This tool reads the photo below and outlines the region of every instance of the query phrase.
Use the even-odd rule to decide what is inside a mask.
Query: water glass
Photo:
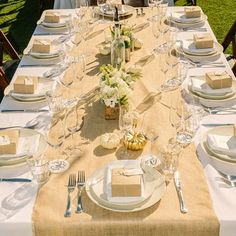
[[[182,150],[182,147],[176,142],[171,142],[164,148],[160,148],[161,162],[162,162],[161,167],[162,165],[162,171],[165,176],[166,182],[169,182],[172,178],[178,167],[179,160],[179,156]]]
[[[63,110],[64,109],[63,104],[63,100],[62,91],[59,89],[54,89],[56,90],[48,91],[47,91],[45,95],[46,95],[46,100],[49,107],[50,113],[57,113]]]
[[[27,163],[30,168],[33,179],[33,182],[38,183],[36,184],[41,185],[47,182],[49,178],[50,174],[49,167],[49,162],[46,160],[38,159],[32,158],[34,159],[29,159],[28,158]]]

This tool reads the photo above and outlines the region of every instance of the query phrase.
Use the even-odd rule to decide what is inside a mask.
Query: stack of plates
[[[46,99],[46,92],[50,91],[54,89],[56,85],[56,81],[54,81],[44,78],[39,78],[38,83],[37,89],[36,89],[35,93],[31,94],[27,94],[19,93],[14,92],[13,88],[13,84],[11,84],[4,90],[4,94],[7,95],[11,96],[14,99],[21,102],[40,102]]]
[[[233,101],[236,97],[236,83],[234,80],[231,88],[213,89],[209,86],[207,84],[204,76],[193,76],[195,77],[191,77],[188,87],[189,92],[195,97],[197,98],[203,103],[205,102],[210,104],[211,103],[215,105],[213,106],[222,106],[224,103]]]
[[[61,50],[61,45],[54,45],[52,41],[50,48],[50,52],[46,53],[41,53],[32,51],[32,45],[26,48],[23,53],[25,54],[23,55],[29,55],[34,58],[37,59],[41,59],[45,60],[46,59],[50,59],[48,60],[54,59],[59,57],[62,51]]]
[[[119,16],[123,16],[121,17],[132,15],[134,10],[135,10],[132,6],[126,5],[122,5],[122,9],[118,11]],[[104,8],[99,8],[99,14],[103,15],[107,17],[114,17],[114,10],[104,10]]]
[[[220,171],[226,174],[235,175],[236,173],[236,138],[234,135],[234,130],[233,126],[223,126],[221,127],[217,127],[208,131],[204,136],[201,142],[201,146],[203,150],[210,158],[214,167]]]
[[[20,133],[18,143],[17,150],[16,154],[6,154],[0,155],[0,166],[6,166],[15,165],[23,163],[29,158],[33,156],[33,155],[38,156],[42,155],[42,154],[46,148],[47,145],[42,135],[38,132],[34,130],[30,129],[25,129],[21,128],[23,129],[19,129]]]
[[[109,174],[109,169],[116,168],[140,168],[140,161],[136,160],[124,160],[120,161],[114,161],[110,163],[106,166],[94,172],[91,177],[87,180],[86,185],[86,191],[90,199],[95,203],[101,207],[110,210],[120,212],[133,212],[142,210],[152,206],[160,200],[164,193],[166,188],[165,181],[163,177],[159,172],[154,169],[150,167],[146,167],[145,172],[142,176],[142,196],[134,198],[135,197],[125,197],[115,198],[110,196],[110,192],[109,185],[110,187],[108,172]]]
[[[71,15],[69,14],[61,14],[63,13],[53,11],[53,12],[58,14],[60,17],[60,21],[57,23],[53,23],[45,22],[44,19],[46,11],[44,11],[41,17],[37,23],[37,25],[40,25],[46,28],[51,29],[61,29],[66,28],[67,24],[67,22],[71,20]]]
[[[184,54],[185,57],[190,59],[191,60],[195,61],[195,60],[199,61],[200,60],[214,60],[218,58],[223,51],[223,47],[218,42],[214,42],[213,47],[214,48],[198,49],[196,48],[193,40],[191,39],[187,40],[182,40],[183,43],[181,47],[181,45],[176,45],[176,48],[177,52]]]
[[[171,22],[179,26],[184,28],[191,27],[198,27],[203,24],[207,20],[207,16],[206,15],[202,13],[200,17],[194,18],[186,18],[184,11],[179,11],[181,12],[176,12],[172,13],[171,18],[170,17]]]

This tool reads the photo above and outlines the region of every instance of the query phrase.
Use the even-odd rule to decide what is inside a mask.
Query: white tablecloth
[[[17,235],[28,236],[32,235],[31,224],[31,216],[35,198],[36,196],[36,188],[33,184],[10,183],[0,183],[0,200],[1,204],[0,209],[0,236],[13,235]],[[230,188],[225,185],[219,184],[220,177],[216,170],[212,166],[207,156],[203,153],[199,151],[199,158],[201,161],[204,169],[213,203],[216,214],[220,222],[220,236],[236,236],[236,188]],[[15,125],[24,125],[28,121],[37,116],[44,115],[46,113],[0,113],[0,127]],[[30,175],[28,168],[25,166],[21,167],[0,167],[0,177],[29,177]],[[17,70],[16,74],[27,73],[41,76],[46,71],[50,69],[50,67],[29,67],[28,68],[22,67]],[[218,115],[215,119],[219,122],[226,123],[236,120],[236,115],[228,115],[224,116]],[[189,70],[189,75],[198,75],[203,74],[210,69],[194,68]],[[8,107],[12,102],[9,97],[5,97],[0,105],[0,109]],[[201,134],[208,129],[202,125],[195,141],[196,147],[201,139]],[[181,39],[189,37],[194,33],[192,32],[182,32],[179,36]],[[232,74],[223,53],[220,60],[224,61],[227,71]],[[206,22],[204,27],[213,35],[213,34],[208,23]],[[38,34],[43,32],[41,28],[37,27],[34,34]],[[211,123],[213,117],[206,117],[205,123],[208,118]],[[25,64],[25,58],[23,57],[21,64]],[[169,8],[170,11],[176,10],[176,8]],[[222,70],[222,68],[215,68],[215,70]]]

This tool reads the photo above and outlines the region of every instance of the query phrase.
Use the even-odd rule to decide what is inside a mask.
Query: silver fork
[[[74,190],[76,186],[76,175],[74,174],[70,174],[69,177],[67,189],[68,189],[68,194],[67,203],[66,210],[64,214],[64,217],[70,217],[71,215],[71,194]]]
[[[82,200],[81,196],[83,188],[85,184],[85,171],[78,171],[77,184],[78,191],[77,206],[76,213],[80,213],[83,212]]]

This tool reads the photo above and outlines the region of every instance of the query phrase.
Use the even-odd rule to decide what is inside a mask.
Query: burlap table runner
[[[111,151],[103,149],[99,144],[100,135],[106,132],[111,132],[118,128],[118,121],[108,121],[104,119],[103,108],[103,104],[99,101],[97,101],[85,107],[85,123],[81,133],[75,135],[79,142],[81,137],[89,139],[90,143],[83,146],[84,154],[80,157],[70,157],[69,160],[71,167],[66,172],[51,176],[49,181],[39,191],[35,204],[32,218],[34,235],[39,236],[82,235],[80,236],[103,235],[132,235],[137,236],[166,235],[196,235],[207,236],[219,234],[219,223],[212,208],[212,204],[202,167],[196,155],[195,147],[192,144],[185,148],[180,158],[179,168],[182,178],[185,199],[187,203],[189,211],[187,214],[181,214],[179,208],[179,203],[173,182],[170,182],[164,195],[160,201],[153,206],[143,211],[132,213],[119,213],[110,211],[103,209],[92,202],[83,191],[83,197],[84,213],[78,214],[74,213],[76,206],[76,197],[77,191],[73,191],[73,212],[71,218],[64,218],[64,211],[66,206],[67,192],[66,186],[69,173],[77,173],[78,170],[86,170],[86,176],[90,176],[95,170],[103,166],[110,161],[118,159],[122,159],[120,152],[121,148]],[[143,69],[143,77],[135,83],[134,90],[131,101],[132,106],[142,113],[146,111],[157,113],[157,119],[151,121],[153,125],[163,127],[162,138],[167,138],[171,131],[168,118],[169,114],[169,109],[158,102],[158,96],[155,96],[157,89],[163,81],[163,74],[160,72],[159,63],[160,58],[150,57],[151,51],[155,44],[151,26],[136,33],[137,37],[143,40],[144,44],[142,49],[135,51],[131,57],[131,61],[127,66],[139,62]],[[95,27],[91,33],[92,37],[87,42],[86,48],[91,55],[87,64],[87,74],[83,81],[83,86],[76,92],[88,91],[100,83],[97,74],[100,65],[109,61],[109,57],[99,55],[97,45],[104,40],[104,35],[102,29],[104,26],[99,25]],[[148,16],[146,11],[146,16],[138,18],[134,16],[129,20],[141,25]],[[168,104],[171,97],[173,98],[176,94],[166,93],[161,100]],[[58,158],[53,154],[53,150],[48,150],[46,156],[49,160]],[[138,158],[142,153],[137,151],[132,158]],[[65,146],[70,143],[70,137],[65,141]],[[147,146],[143,153],[147,152],[148,146]],[[149,60],[142,60],[148,56]]]

